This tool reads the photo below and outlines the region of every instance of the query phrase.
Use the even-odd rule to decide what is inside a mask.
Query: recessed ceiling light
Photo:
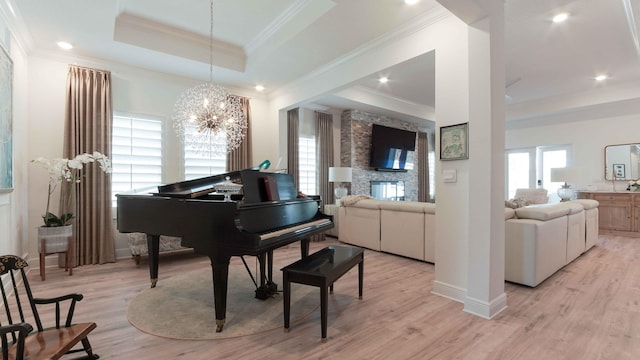
[[[561,13],[554,16],[552,20],[553,20],[554,23],[559,23],[564,21],[568,19],[569,15],[569,14],[565,12],[566,13]]]
[[[419,2],[419,0],[405,0],[405,2],[404,0],[405,4],[409,5],[413,5]]]
[[[389,79],[385,76],[379,78],[379,82],[383,84],[388,82]]]
[[[262,91],[264,90],[264,86],[262,85],[256,85],[255,88],[257,91]]]
[[[62,41],[60,41],[56,44],[61,48],[67,50],[69,50],[73,48],[73,45],[67,42]]]
[[[599,75],[593,78],[597,81],[603,81],[607,79],[609,77],[606,75]]]

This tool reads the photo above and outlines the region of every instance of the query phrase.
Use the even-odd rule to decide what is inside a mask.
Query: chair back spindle
[[[91,322],[73,324],[72,319],[76,302],[82,300],[83,296],[79,294],[68,294],[52,298],[35,298],[32,293],[25,269],[28,265],[22,258],[12,255],[0,256],[0,288],[4,310],[4,315],[0,311],[0,338],[2,359],[14,359],[22,360],[24,355],[28,353],[33,358],[58,359],[65,354],[81,351],[86,353],[88,359],[98,359],[97,355],[93,354],[87,336],[97,325]],[[38,311],[49,311],[55,306],[55,327],[44,328]],[[66,303],[62,307],[68,309],[64,326],[60,325],[61,314],[61,303]],[[35,322],[37,331],[31,326]],[[44,318],[49,322],[49,317]]]

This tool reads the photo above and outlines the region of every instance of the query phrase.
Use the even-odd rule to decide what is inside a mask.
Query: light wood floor
[[[131,259],[112,264],[78,267],[70,278],[62,269],[47,268],[47,281],[41,282],[35,269],[30,272],[31,285],[37,297],[80,291],[86,296],[76,309],[76,321],[92,320],[99,325],[90,337],[93,348],[104,359],[405,359],[640,359],[640,239],[609,236],[601,236],[596,246],[534,289],[507,283],[508,308],[491,321],[462,312],[462,304],[430,294],[434,273],[434,265],[372,251],[365,251],[364,300],[357,300],[357,269],[352,270],[336,283],[334,296],[329,303],[328,342],[321,344],[319,310],[299,323],[292,325],[291,332],[285,334],[282,329],[239,338],[210,341],[169,340],[145,334],[130,325],[126,317],[128,302],[149,285],[146,259],[137,268]],[[189,254],[161,255],[159,282],[177,272],[209,266],[208,258]],[[294,245],[276,251],[276,268],[299,258],[299,246]],[[312,251],[337,241],[311,243]]]

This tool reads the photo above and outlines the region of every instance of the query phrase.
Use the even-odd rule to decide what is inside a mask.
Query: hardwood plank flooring
[[[93,349],[105,359],[366,359],[640,359],[640,239],[606,235],[599,238],[597,245],[534,289],[509,283],[505,287],[509,307],[491,321],[462,312],[463,305],[430,293],[434,275],[434,265],[383,253],[365,251],[364,299],[357,300],[357,269],[353,269],[335,284],[335,292],[329,303],[327,343],[320,343],[320,310],[292,326],[289,334],[280,329],[239,338],[207,341],[170,340],[142,333],[128,323],[126,316],[128,302],[149,285],[146,259],[137,267],[132,260],[121,260],[113,264],[77,267],[70,278],[62,269],[47,268],[47,281],[41,282],[36,268],[28,274],[35,296],[47,296],[70,292],[82,292],[86,297],[76,308],[76,321],[96,321],[99,327],[89,336]],[[208,258],[188,253],[161,254],[159,281],[176,273],[209,266]],[[293,245],[276,251],[275,270],[299,258],[299,245]],[[337,242],[329,237],[327,241],[311,243],[311,252]]]

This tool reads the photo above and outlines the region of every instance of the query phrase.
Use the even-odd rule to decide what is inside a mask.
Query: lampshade
[[[574,180],[574,176],[572,172],[571,168],[565,167],[563,168],[550,168],[551,172],[550,176],[552,182],[570,182]]]
[[[332,182],[351,182],[352,180],[352,168],[350,167],[330,167],[329,170],[329,181]]]

